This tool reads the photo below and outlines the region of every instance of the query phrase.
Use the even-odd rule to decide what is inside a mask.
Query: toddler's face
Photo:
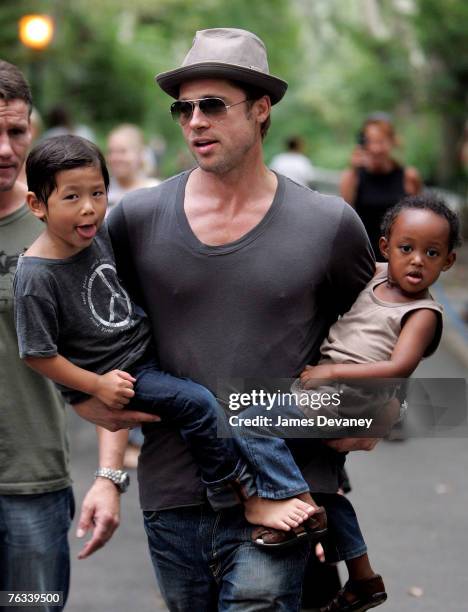
[[[416,298],[437,280],[441,272],[449,269],[455,261],[455,253],[448,250],[448,245],[450,228],[447,219],[429,210],[419,209],[404,209],[397,217],[392,227],[389,239],[381,238],[380,244],[382,253],[388,260],[388,274],[392,282],[400,287],[403,293]]]

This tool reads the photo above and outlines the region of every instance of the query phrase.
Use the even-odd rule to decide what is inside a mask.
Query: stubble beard
[[[194,156],[200,168],[206,172],[212,173],[218,176],[223,176],[240,167],[245,157],[254,146],[255,142],[255,136],[252,134],[252,138],[241,146],[229,152],[222,153],[218,159],[212,162],[209,160],[204,161],[203,159],[199,160],[194,152]]]

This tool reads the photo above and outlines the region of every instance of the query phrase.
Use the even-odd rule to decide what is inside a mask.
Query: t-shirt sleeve
[[[30,357],[51,357],[58,354],[57,346],[58,330],[57,315],[54,304],[48,300],[38,296],[32,295],[26,295],[15,298],[15,321],[18,339],[19,352],[21,358]]]
[[[331,258],[328,269],[328,279],[333,293],[333,308],[337,317],[348,311],[360,293],[371,279],[375,271],[375,258],[365,229],[357,214],[349,205],[345,204],[342,215],[335,237],[331,253]]]

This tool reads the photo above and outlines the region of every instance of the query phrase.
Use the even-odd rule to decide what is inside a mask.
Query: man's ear
[[[446,271],[452,267],[456,260],[456,253],[453,251],[447,255],[446,261],[442,269],[444,271]]]
[[[271,103],[269,95],[265,95],[255,101],[256,111],[257,111],[256,115],[259,123],[262,123],[267,120],[268,116],[270,115],[271,109]]]
[[[45,221],[47,213],[47,208],[45,204],[37,198],[34,192],[28,191],[26,197],[26,201],[28,206],[33,214],[38,218],[43,221]]]
[[[379,248],[381,253],[386,260],[388,260],[388,250],[389,246],[388,241],[386,237],[382,236],[379,240]]]

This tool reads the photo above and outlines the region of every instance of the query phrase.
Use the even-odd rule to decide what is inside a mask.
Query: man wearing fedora
[[[109,227],[119,272],[134,298],[149,314],[161,367],[177,376],[189,377],[214,391],[222,404],[236,388],[233,382],[256,377],[293,378],[317,359],[320,345],[331,323],[349,308],[374,271],[373,257],[362,225],[352,209],[339,198],[323,196],[270,171],[264,164],[262,142],[270,123],[271,106],[282,100],[288,84],[269,73],[265,47],[260,39],[249,31],[227,28],[199,31],[181,67],[156,76],[159,86],[175,100],[170,107],[197,165],[155,187],[130,194],[109,215]],[[245,521],[242,506],[235,504],[217,513],[207,503],[198,468],[178,431],[161,423],[143,425],[145,438],[138,469],[140,495],[151,556],[163,596],[170,610],[199,612],[263,610],[292,611],[300,609],[301,583],[310,546],[304,542],[273,555],[252,545],[250,525]],[[318,440],[311,440],[310,454],[303,463],[303,473],[314,491],[335,493],[340,485],[340,453]],[[75,407],[81,416],[112,429],[129,424],[128,410],[120,418],[94,400]],[[342,441],[335,446],[341,451],[372,447],[373,441]]]

